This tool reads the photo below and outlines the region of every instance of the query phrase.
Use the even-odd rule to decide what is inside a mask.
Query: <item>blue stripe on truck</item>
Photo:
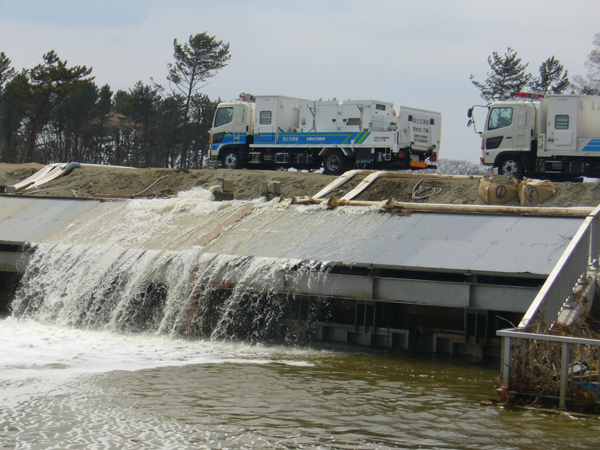
[[[240,145],[246,144],[247,140],[246,133],[226,133],[221,142],[217,143],[213,143],[211,146],[211,150],[216,151],[221,145],[232,144],[242,144]]]
[[[254,140],[254,144],[301,145],[349,145],[354,140],[356,144],[362,143],[371,132],[366,132],[314,133],[281,133],[277,134],[271,133],[265,133],[255,136]]]
[[[583,147],[581,151],[585,151],[600,152],[600,139],[591,139],[589,143],[584,147]]]

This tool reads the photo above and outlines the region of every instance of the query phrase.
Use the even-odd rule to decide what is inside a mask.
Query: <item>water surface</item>
[[[592,449],[600,447],[600,421],[526,411],[509,411],[480,406],[480,401],[493,394],[498,367],[468,360],[426,355],[371,353],[342,349],[318,349],[179,339],[162,336],[81,330],[10,317],[0,321],[0,338],[3,343],[0,355],[0,449],[132,449],[145,448],[168,449],[223,448],[328,449]]]

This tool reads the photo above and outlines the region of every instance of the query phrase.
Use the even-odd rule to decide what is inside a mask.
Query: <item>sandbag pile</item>
[[[515,199],[518,195],[518,184],[513,181],[498,181],[489,177],[485,177],[480,180],[478,193],[486,204],[495,205],[505,204]]]
[[[495,205],[499,205],[508,203],[518,197],[519,203],[523,206],[537,206],[553,196],[554,196],[557,190],[555,186],[548,180],[525,179],[519,183],[515,180],[500,180],[489,177],[485,177],[481,179],[478,191],[479,195],[486,204]]]

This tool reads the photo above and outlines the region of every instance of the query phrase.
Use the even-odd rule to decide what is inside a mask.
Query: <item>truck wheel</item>
[[[514,177],[519,179],[522,178],[524,171],[523,164],[520,158],[515,156],[510,156],[503,160],[499,166],[499,170],[500,174]]]
[[[349,164],[349,158],[344,155],[342,151],[336,149],[330,152],[325,155],[323,163],[324,167],[324,174],[339,175],[345,172]]]
[[[222,164],[224,168],[229,169],[238,169],[242,168],[242,161],[239,152],[234,149],[230,149],[232,150],[227,150],[224,154],[222,158]]]

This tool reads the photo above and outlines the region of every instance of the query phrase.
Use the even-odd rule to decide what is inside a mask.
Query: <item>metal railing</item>
[[[565,408],[568,399],[578,404],[599,402],[598,379],[598,368],[600,364],[600,340],[526,332],[525,330],[534,322],[549,325],[556,321],[565,303],[573,294],[574,288],[582,276],[586,276],[590,272],[598,272],[600,228],[600,205],[587,216],[525,314],[518,328],[498,331],[497,335],[502,337],[502,386],[521,394],[530,394],[536,397],[553,397],[559,399],[559,408]],[[593,374],[592,367],[597,368]]]
[[[501,330],[496,333],[502,337],[502,371],[503,385],[521,394],[532,394],[535,403],[536,397],[559,398],[559,408],[565,409],[568,399],[579,407],[587,406],[600,402],[598,372],[591,369],[600,365],[600,340],[528,333],[514,330]]]
[[[600,206],[597,206],[588,216],[578,230],[525,314],[518,327],[519,330],[525,329],[535,318],[548,323],[556,319],[565,302],[573,294],[573,289],[580,278],[586,274],[590,265],[593,269],[598,269],[600,217]]]

